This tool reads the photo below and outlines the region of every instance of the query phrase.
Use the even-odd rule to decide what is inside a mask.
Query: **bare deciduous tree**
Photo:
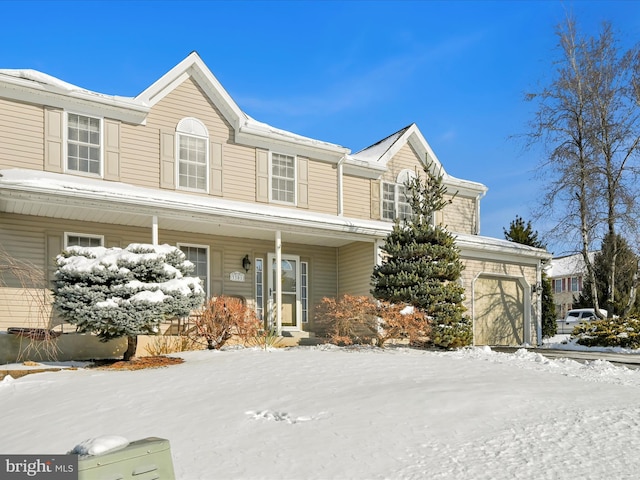
[[[527,94],[526,100],[537,102],[537,110],[534,119],[530,122],[531,130],[527,135],[528,145],[543,143],[547,156],[542,160],[539,171],[546,182],[541,208],[548,218],[550,211],[556,220],[555,234],[566,240],[575,241],[576,251],[580,251],[585,263],[595,309],[600,317],[600,307],[595,284],[595,273],[589,254],[596,242],[609,235],[615,238],[618,229],[629,230],[635,226],[637,166],[636,162],[640,144],[640,121],[638,48],[621,53],[610,24],[604,23],[598,37],[587,37],[579,35],[575,20],[570,18],[557,29],[560,51],[553,79],[541,92]],[[613,302],[613,289],[616,274],[614,260],[608,272],[608,282],[612,289],[608,299]]]

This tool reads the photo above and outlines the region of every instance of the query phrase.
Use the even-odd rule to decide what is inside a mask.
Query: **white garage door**
[[[525,315],[524,288],[518,280],[513,278],[480,277],[475,281],[474,296],[474,341],[476,345],[503,345],[514,346],[521,345],[524,341]]]

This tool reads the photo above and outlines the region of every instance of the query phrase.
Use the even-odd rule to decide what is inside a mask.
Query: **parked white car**
[[[595,311],[593,308],[586,308],[582,309],[575,309],[568,311],[565,318],[557,320],[557,334],[571,334],[573,330],[578,324],[590,321],[596,318]],[[606,317],[608,313],[606,310],[600,309],[601,313]]]

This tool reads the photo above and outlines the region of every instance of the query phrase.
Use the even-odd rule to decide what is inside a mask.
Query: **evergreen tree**
[[[601,304],[609,306],[608,316],[623,316],[629,299],[629,294],[637,268],[638,260],[625,239],[621,235],[616,235],[614,248],[614,238],[608,235],[603,240],[600,251],[595,254],[593,260],[596,282],[596,290]],[[593,308],[593,300],[591,295],[590,280],[586,278],[581,292],[574,304],[575,308]],[[615,268],[616,276],[613,291],[614,299],[609,298],[609,279],[610,265],[613,261],[615,250]],[[629,313],[636,314],[640,311],[640,296],[633,303]]]
[[[138,334],[152,335],[157,333],[161,321],[175,317],[185,316],[202,304],[205,296],[198,277],[188,277],[194,265],[187,261],[183,252],[177,248],[167,245],[158,246],[142,244],[132,244],[125,248],[83,247],[71,247],[58,255],[54,286],[54,308],[66,320],[75,325],[80,333],[94,333],[103,341],[126,336],[128,340],[128,347],[123,359],[128,360],[135,354]]]
[[[545,246],[538,238],[538,232],[534,231],[530,221],[525,222],[520,216],[516,215],[516,219],[512,221],[508,230],[503,228],[505,239],[517,243],[539,248],[545,248]]]
[[[556,311],[553,296],[553,288],[551,279],[543,272],[541,280],[542,284],[541,312],[542,320],[542,334],[543,338],[548,338],[554,336],[557,332]],[[509,230],[503,228],[505,239],[513,242],[538,248],[547,248],[544,244],[538,237],[538,232],[534,230],[530,221],[525,222],[520,216],[516,215],[516,219],[510,223]]]
[[[386,254],[382,264],[375,267],[372,276],[372,293],[375,298],[395,304],[407,304],[424,311],[432,323],[432,339],[435,345],[447,348],[454,348],[470,344],[472,340],[472,321],[463,315],[466,308],[462,305],[464,290],[459,281],[463,267],[454,238],[444,227],[434,225],[434,214],[452,201],[443,199],[446,189],[442,182],[442,176],[432,173],[433,164],[426,164],[424,168],[425,180],[415,177],[406,183],[408,200],[412,210],[411,217],[396,222],[382,249]]]

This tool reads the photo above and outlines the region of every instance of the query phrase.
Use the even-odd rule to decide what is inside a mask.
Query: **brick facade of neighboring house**
[[[32,264],[40,279],[26,282],[6,269],[0,272],[0,331],[12,326],[35,326],[33,296],[46,296],[55,268],[54,257],[69,245],[125,246],[131,243],[168,243],[182,248],[203,281],[208,295],[234,295],[243,297],[263,318],[293,336],[315,333],[313,311],[323,298],[344,294],[369,295],[372,267],[381,260],[380,249],[396,218],[406,207],[402,181],[421,172],[427,160],[443,173],[448,195],[456,197],[433,220],[448,227],[456,236],[465,267],[462,283],[467,292],[465,304],[474,322],[475,344],[517,345],[540,342],[540,308],[538,290],[542,262],[550,257],[546,251],[480,235],[480,201],[488,189],[482,184],[449,176],[415,123],[354,154],[348,148],[274,128],[246,116],[195,52],[191,54],[135,98],[97,94],[33,70],[0,70],[0,244],[6,256]],[[47,322],[56,323],[53,313],[47,311]]]

